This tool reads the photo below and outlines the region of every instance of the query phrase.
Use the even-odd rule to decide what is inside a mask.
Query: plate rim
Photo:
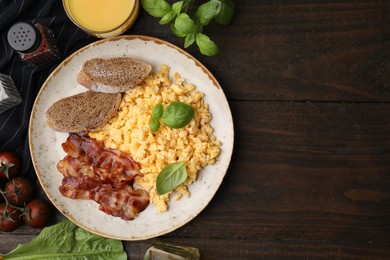
[[[78,226],[90,232],[103,237],[127,241],[139,241],[154,238],[171,232],[187,224],[197,217],[210,203],[215,196],[221,185],[230,167],[233,154],[235,137],[234,124],[230,106],[226,96],[221,86],[213,74],[196,58],[181,48],[171,43],[155,37],[137,34],[138,35],[124,35],[98,40],[87,45],[73,52],[60,63],[56,67],[49,75],[41,86],[39,91],[36,96],[34,101],[29,120],[28,134],[29,148],[30,155],[35,172],[41,187],[44,191],[46,196],[62,215]],[[72,215],[66,214],[55,202],[47,188],[44,184],[34,153],[34,146],[32,142],[33,122],[37,112],[36,110],[42,95],[52,79],[63,67],[75,57],[81,53],[89,49],[107,42],[123,40],[136,40],[138,39],[144,41],[151,41],[157,44],[161,44],[173,49],[195,62],[195,65],[200,68],[203,72],[211,80],[213,85],[221,91],[226,100],[228,110],[229,119],[231,122],[231,148],[228,152],[228,160],[226,169],[221,177],[216,189],[212,193],[210,197],[204,205],[196,212],[183,221],[171,226],[171,227],[154,233],[147,236],[128,237],[111,235],[98,230],[96,230],[74,219]]]

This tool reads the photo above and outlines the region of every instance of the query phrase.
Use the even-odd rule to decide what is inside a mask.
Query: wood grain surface
[[[233,157],[225,179],[211,203],[194,220],[170,234],[144,241],[123,243],[130,259],[141,259],[152,242],[157,240],[196,247],[201,251],[202,259],[390,259],[390,1],[327,1],[301,0],[297,1],[244,0],[236,2],[236,17],[231,25],[225,27],[212,23],[204,30],[221,47],[219,56],[210,58],[201,55],[194,46],[186,50],[202,62],[218,79],[229,101],[233,116],[235,131],[235,144]],[[179,46],[183,45],[183,40],[172,36],[168,27],[159,25],[158,20],[141,11],[136,23],[127,33],[148,35],[161,38]],[[0,241],[0,251],[5,252],[14,248],[16,244],[28,242],[38,231],[24,228]]]

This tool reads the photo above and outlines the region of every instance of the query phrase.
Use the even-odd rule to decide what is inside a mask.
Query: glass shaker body
[[[9,75],[7,75],[0,73],[0,114],[1,114],[7,110],[21,103],[22,99],[12,79]]]

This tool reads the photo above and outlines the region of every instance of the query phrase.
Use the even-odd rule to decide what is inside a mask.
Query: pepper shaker
[[[33,24],[26,22],[19,22],[10,27],[7,35],[7,39],[9,44],[13,49],[19,53],[21,59],[29,64],[33,64],[37,66],[40,66],[55,60],[59,58],[60,54],[59,50],[56,45],[55,41],[54,36],[50,29],[44,25],[39,23]]]

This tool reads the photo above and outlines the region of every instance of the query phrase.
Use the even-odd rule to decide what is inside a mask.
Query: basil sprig
[[[187,48],[195,42],[203,55],[210,56],[218,55],[219,50],[215,42],[203,33],[203,28],[209,24],[213,20],[222,25],[228,25],[233,19],[235,10],[233,0],[210,0],[198,5],[194,4],[195,0],[184,0],[175,2],[171,6],[166,0],[141,0],[141,4],[144,10],[152,16],[157,18],[161,18],[159,22],[162,25],[170,24],[171,31],[177,36],[184,38],[184,47]]]
[[[150,129],[152,133],[153,133],[157,132],[161,125],[159,120],[155,118],[151,118],[153,119],[150,122]]]
[[[150,129],[152,133],[157,132],[160,127],[159,119],[166,125],[171,128],[178,129],[183,127],[189,123],[193,117],[194,113],[193,107],[183,102],[177,101],[173,101],[164,111],[164,109],[161,103],[157,104],[152,111],[152,119],[150,122]]]
[[[160,119],[162,117],[164,109],[162,103],[160,103],[156,105],[155,106],[152,111],[152,117],[156,119]]]
[[[161,118],[161,121],[166,125],[171,128],[173,128],[178,129],[183,127],[189,123],[193,117],[194,113],[194,111],[193,107],[183,102],[178,101],[174,101],[176,102],[173,102],[165,109]]]
[[[186,164],[185,162],[176,162],[168,165],[163,168],[159,174],[156,181],[156,188],[159,195],[162,195],[168,193],[181,184],[185,181],[187,177]]]
[[[153,108],[152,113],[152,119],[150,122],[150,129],[152,133],[153,133],[157,132],[161,125],[159,119],[162,117],[163,113],[163,105],[160,103]]]

